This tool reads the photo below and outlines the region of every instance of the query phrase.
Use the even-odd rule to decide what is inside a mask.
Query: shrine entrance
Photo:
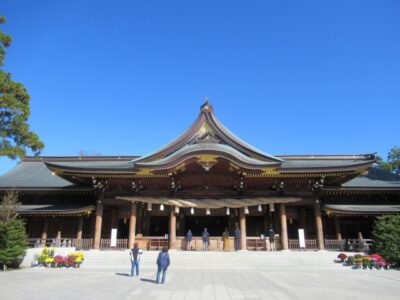
[[[210,234],[210,236],[221,236],[225,229],[225,228],[229,228],[228,223],[228,216],[185,216],[185,227],[186,231],[190,229],[192,232],[193,236],[201,236],[202,233],[205,227],[207,230]]]

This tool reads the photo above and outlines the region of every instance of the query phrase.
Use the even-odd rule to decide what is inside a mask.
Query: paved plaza
[[[167,274],[167,279],[164,285],[154,283],[156,270],[155,259],[158,252],[145,252],[142,261],[140,277],[130,277],[128,251],[114,252],[98,252],[87,253],[86,267],[78,269],[61,269],[29,268],[4,273],[0,272],[0,299],[134,299],[307,299],[399,299],[400,289],[400,272],[395,270],[354,270],[333,262],[337,252],[279,252],[275,253],[261,252],[213,252],[203,253],[171,252],[171,266]],[[98,264],[97,260],[104,261],[103,266]],[[126,262],[126,267],[120,264]]]

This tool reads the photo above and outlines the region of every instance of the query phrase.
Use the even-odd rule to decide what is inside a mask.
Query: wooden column
[[[96,214],[95,232],[94,239],[94,243],[93,248],[96,249],[100,249],[100,243],[102,227],[103,207],[102,201],[104,196],[103,195],[102,191],[99,196],[97,205]]]
[[[169,220],[169,249],[175,249],[176,239],[176,216],[174,212],[174,206],[170,206],[169,209],[170,209]]]
[[[247,239],[246,232],[246,216],[244,213],[244,208],[240,208],[239,211],[239,219],[241,235],[241,250],[247,250],[247,244],[246,237]]]
[[[82,234],[83,228],[84,217],[82,216],[79,217],[79,222],[78,226],[77,237],[75,237],[79,240],[83,239],[82,238]]]
[[[335,229],[336,233],[336,237],[338,240],[342,240],[342,236],[341,232],[339,219],[338,217],[334,217]]]
[[[44,221],[42,233],[42,238],[41,236],[42,242],[42,244],[45,245],[46,243],[48,228],[48,220],[46,216],[44,219]]]
[[[314,206],[315,220],[316,226],[317,244],[318,250],[323,250],[324,248],[324,244],[323,227],[322,223],[321,212],[320,203],[318,199],[317,199],[315,204]]]
[[[135,241],[136,227],[136,215],[137,207],[136,203],[132,202],[130,208],[129,234],[128,247],[130,249],[132,249]]]
[[[279,204],[279,209],[281,228],[280,234],[281,233],[280,237],[281,237],[282,250],[287,250],[289,249],[288,244],[288,237],[287,226],[286,209],[285,205],[283,203]]]

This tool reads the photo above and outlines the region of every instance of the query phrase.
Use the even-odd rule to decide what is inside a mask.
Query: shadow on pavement
[[[140,280],[145,282],[154,283],[155,285],[156,281],[152,279],[141,278]]]
[[[126,276],[131,277],[131,275],[127,273],[114,273],[117,275],[122,276]]]

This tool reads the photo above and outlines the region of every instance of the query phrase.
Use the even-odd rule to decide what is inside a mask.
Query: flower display
[[[340,258],[342,262],[347,258],[347,255],[344,253],[340,253],[338,256],[339,260]]]

